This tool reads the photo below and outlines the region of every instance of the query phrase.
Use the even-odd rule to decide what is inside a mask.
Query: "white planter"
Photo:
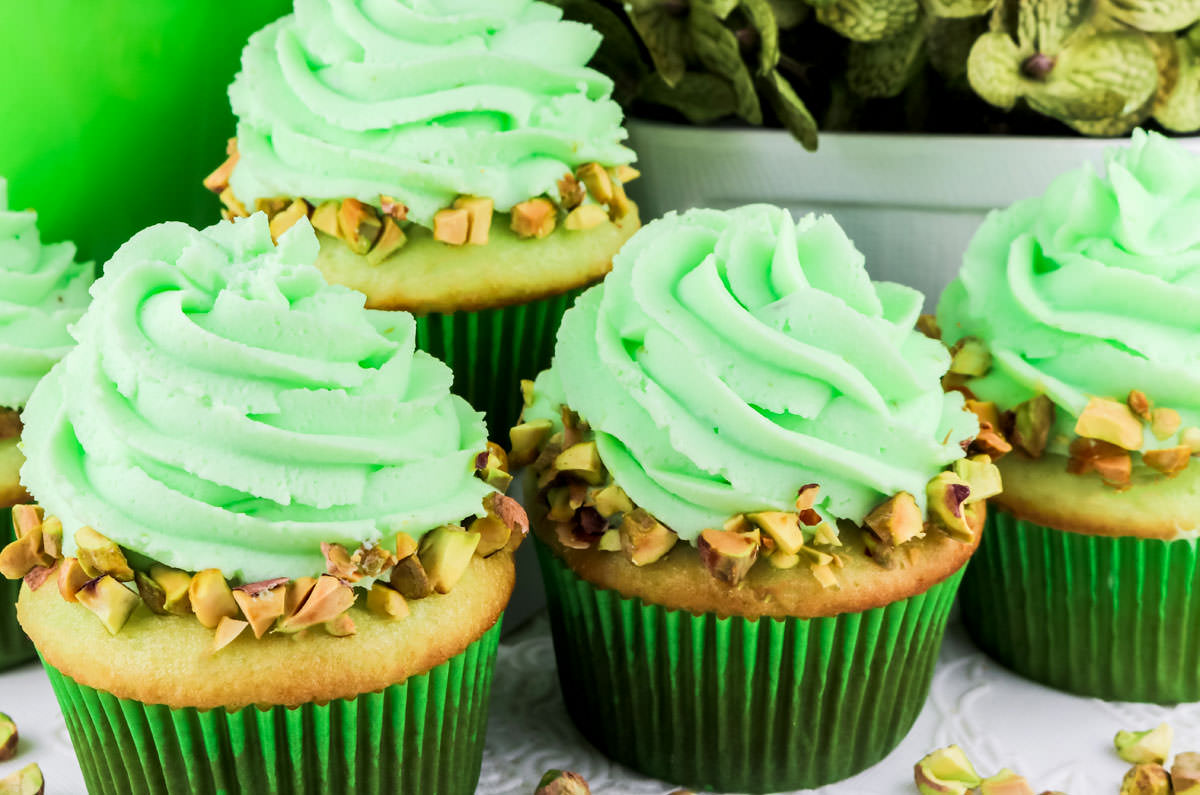
[[[786,131],[751,128],[708,128],[630,120],[627,125],[643,176],[629,187],[631,195],[638,201],[643,219],[655,218],[670,210],[697,207],[727,208],[758,201],[784,206],[797,215],[814,211],[834,215],[864,255],[872,278],[911,284],[927,295],[927,310],[931,312],[942,289],[958,270],[967,243],[988,211],[1042,192],[1056,176],[1087,161],[1102,165],[1104,151],[1118,141],[1077,138],[820,133],[818,152],[808,153]],[[1182,139],[1190,147],[1200,153],[1200,137]]]

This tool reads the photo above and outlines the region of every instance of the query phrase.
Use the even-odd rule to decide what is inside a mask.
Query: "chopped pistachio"
[[[636,508],[624,514],[619,530],[622,549],[630,561],[636,566],[646,566],[660,559],[670,551],[678,540],[678,536],[643,509]]]
[[[1120,787],[1119,795],[1171,795],[1172,790],[1170,777],[1162,765],[1155,763],[1143,763],[1136,765],[1126,773]]]
[[[405,618],[410,614],[410,610],[404,598],[398,591],[386,584],[376,581],[372,586],[367,596],[367,608],[381,617],[397,620]]]
[[[215,629],[222,617],[238,618],[239,610],[230,588],[221,571],[215,568],[201,570],[193,576],[189,586],[189,597],[192,609],[201,624],[210,629]]]
[[[1190,446],[1182,445],[1180,446],[1158,450],[1150,450],[1142,452],[1142,460],[1147,466],[1172,477],[1185,469],[1189,464],[1192,453]]]
[[[331,237],[337,237],[339,233],[338,226],[338,219],[340,203],[336,201],[326,201],[317,206],[313,211],[310,221],[314,229]]]
[[[110,634],[115,635],[120,631],[134,610],[141,601],[139,597],[111,576],[106,574],[89,581],[76,594],[77,601],[97,616]]]
[[[463,210],[467,211],[469,221],[466,242],[473,245],[484,245],[488,242],[494,209],[493,199],[486,197],[463,196],[456,199],[453,206],[457,210]]]
[[[1157,408],[1152,411],[1150,423],[1151,432],[1158,440],[1163,441],[1174,435],[1181,425],[1181,417],[1176,410],[1168,408]]]
[[[575,175],[586,187],[589,194],[600,204],[609,204],[613,198],[613,183],[608,173],[599,163],[592,162],[582,165],[576,169]]]
[[[133,571],[129,566],[125,556],[116,543],[89,527],[85,526],[77,530],[74,537],[76,545],[76,556],[87,573],[94,577],[104,574],[109,574],[119,581],[128,582],[134,579]]]
[[[1018,405],[1014,410],[1014,422],[1010,441],[1033,458],[1040,458],[1044,452],[1055,415],[1055,406],[1045,394],[1039,394],[1034,397]]]
[[[962,749],[955,744],[932,752],[921,759],[914,767],[914,780],[922,795],[964,795],[969,789],[979,786],[982,780]]]
[[[16,724],[8,715],[0,712],[0,762],[7,761],[15,756],[19,739],[19,735]]]
[[[608,212],[602,206],[594,204],[583,204],[570,211],[564,221],[564,226],[567,230],[576,231],[584,231],[596,227],[609,220]]]
[[[552,233],[557,223],[557,211],[553,204],[545,198],[535,198],[516,204],[511,211],[510,229],[521,238],[544,238]]]
[[[902,490],[872,510],[864,519],[864,524],[885,545],[893,547],[899,546],[910,540],[924,535],[924,522],[919,508],[913,495]]]
[[[250,624],[246,621],[223,615],[214,629],[213,642],[211,652],[216,653],[231,644]]]
[[[1114,738],[1114,746],[1118,755],[1122,760],[1135,764],[1149,762],[1163,764],[1169,755],[1173,737],[1172,727],[1164,722],[1150,730],[1135,732],[1124,730],[1118,731]]]
[[[710,528],[702,531],[698,540],[697,547],[702,562],[714,577],[731,586],[735,586],[743,580],[757,559],[760,543],[760,536],[757,530],[747,533],[738,533]]]
[[[1074,429],[1076,434],[1082,437],[1105,441],[1127,450],[1136,450],[1141,447],[1143,439],[1143,430],[1141,422],[1126,404],[1110,399],[1093,397],[1078,418]]]
[[[338,237],[344,241],[351,250],[360,255],[367,255],[381,232],[382,225],[375,208],[354,198],[346,198],[340,204],[337,215],[338,225]]]
[[[470,225],[470,217],[467,209],[454,209],[446,208],[436,212],[433,221],[433,239],[450,245],[461,246],[467,242]]]
[[[952,358],[949,368],[949,372],[961,375],[972,376],[983,376],[990,370],[992,357],[986,345],[980,340],[974,337],[965,337],[956,343],[951,350]]]
[[[382,229],[377,240],[365,257],[369,265],[376,268],[407,243],[407,237],[397,222],[390,216],[384,216]]]
[[[765,511],[746,514],[746,519],[768,535],[783,552],[789,554],[796,554],[804,544],[804,539],[800,526],[799,517],[796,513],[777,511]]]

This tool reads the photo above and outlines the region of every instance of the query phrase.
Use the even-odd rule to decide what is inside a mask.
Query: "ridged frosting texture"
[[[79,345],[40,383],[25,412],[23,483],[47,511],[63,519],[68,541],[78,526],[89,525],[136,553],[189,571],[213,567],[245,580],[311,575],[324,570],[320,542],[340,542],[352,549],[367,539],[392,547],[397,530],[418,537],[433,527],[482,512],[481,501],[490,488],[474,476],[474,458],[487,442],[482,416],[449,392],[451,373],[444,364],[415,348],[415,320],[408,313],[365,310],[363,294],[326,284],[313,265],[319,243],[304,220],[273,245],[263,213],[234,224],[224,223],[199,231],[180,223],[159,224],[136,235],[115,254],[94,289],[95,301],[76,328]]]
[[[556,181],[579,164],[596,161],[608,166],[632,161],[633,153],[623,145],[622,111],[611,98],[612,80],[586,65],[600,44],[600,35],[589,26],[561,19],[562,11],[548,4],[529,0],[296,0],[295,11],[252,36],[243,54],[241,70],[230,89],[240,156],[230,182],[235,194],[251,208],[256,198],[294,195],[316,200],[352,197],[379,206],[381,194],[396,197],[409,206],[409,219],[430,227],[433,214],[462,194],[491,197],[499,211],[545,192],[557,197]]]
[[[706,527],[720,527],[734,513],[766,509],[793,510],[798,488],[812,482],[822,486],[816,510],[826,519],[860,522],[871,509],[900,490],[911,492],[923,505],[926,481],[963,453],[959,442],[978,431],[959,394],[945,394],[938,383],[950,360],[943,346],[912,330],[923,302],[920,293],[899,284],[870,281],[862,257],[831,216],[805,216],[797,224],[785,210],[759,204],[728,211],[698,210],[669,215],[638,232],[617,256],[611,275],[580,298],[561,324],[553,367],[539,377],[527,418],[553,417],[564,402],[593,427],[602,460],[630,497],[690,542]]]
[[[968,335],[983,339],[993,356],[991,372],[970,382],[970,388],[982,399],[996,401],[1004,410],[1042,391],[1059,407],[1050,449],[1064,451],[1077,418],[1092,395],[1124,400],[1132,389],[1140,389],[1159,405],[1179,411],[1183,428],[1200,424],[1200,157],[1158,134],[1136,130],[1129,145],[1107,151],[1105,176],[1086,166],[1057,178],[1045,193],[990,214],[969,245],[959,277],[949,285],[940,302],[937,316],[948,344]],[[1170,446],[1147,433],[1145,448]]]
[[[67,328],[82,315],[90,299],[88,290],[94,279],[94,264],[75,262],[75,245],[69,242],[42,244],[35,211],[8,211],[7,182],[0,178],[0,407],[15,409],[23,407],[37,383],[75,343]]]

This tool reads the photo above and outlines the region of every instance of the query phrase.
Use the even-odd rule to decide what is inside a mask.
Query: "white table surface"
[[[1165,720],[1175,726],[1175,750],[1200,750],[1200,703],[1168,707],[1106,702],[1062,694],[1028,682],[993,663],[971,645],[957,621],[949,629],[928,702],[909,736],[887,759],[849,781],[806,792],[810,795],[915,795],[911,767],[926,751],[955,742],[963,746],[982,774],[988,774],[1008,765],[1027,777],[1035,790],[1056,789],[1075,795],[1116,792],[1127,765],[1111,751],[1111,738],[1119,728],[1145,729]],[[670,783],[649,780],[603,758],[575,731],[564,710],[558,688],[547,621],[543,614],[502,642],[499,652],[483,770],[477,792],[489,795],[531,795],[541,772],[552,767],[572,769],[586,776],[595,795],[662,795],[674,789]],[[33,760],[40,764],[47,777],[46,795],[76,795],[86,790],[50,686],[40,667],[34,663],[0,675],[0,710],[13,716],[22,737],[18,757],[0,765],[0,778]]]

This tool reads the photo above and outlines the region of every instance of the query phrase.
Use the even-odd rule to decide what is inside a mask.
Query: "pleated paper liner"
[[[21,584],[20,580],[12,581],[0,576],[0,670],[6,669],[34,658],[35,654],[33,647],[18,624],[15,607]],[[0,509],[0,549],[15,539],[11,518],[11,508],[7,507]]]
[[[175,795],[295,793],[302,795],[397,793],[405,795],[471,795],[480,773],[492,672],[500,631],[500,622],[460,654],[425,673],[376,693],[299,707],[247,707],[236,711],[179,709],[127,700],[80,684],[50,666],[46,666],[91,795]]]
[[[568,711],[579,730],[604,754],[649,776],[692,788],[745,792],[768,792],[814,787],[848,778],[882,759],[904,738],[924,704],[961,571],[924,593],[880,608],[828,618],[749,620],[671,610],[596,587],[578,577],[541,542],[537,543],[546,586],[560,681]]]
[[[1168,703],[1200,700],[1200,560],[1195,541],[1100,537],[1048,529],[997,510],[989,511],[988,524],[964,582],[962,597],[963,618],[970,635],[985,652],[1016,672],[1057,689],[1106,699]]]
[[[550,364],[560,320],[581,289],[523,304],[474,312],[436,313],[417,317],[417,345],[447,363],[454,372],[453,391],[466,399],[475,409],[486,412],[489,431],[493,439],[508,446],[508,430],[516,421],[522,409],[522,398],[519,387],[520,380],[533,378]]]

